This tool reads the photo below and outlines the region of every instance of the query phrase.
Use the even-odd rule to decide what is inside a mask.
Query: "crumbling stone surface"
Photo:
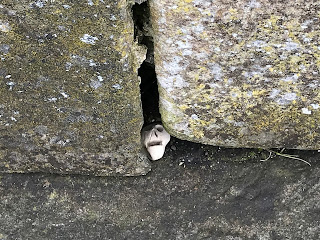
[[[303,162],[292,159],[280,157],[272,158],[265,162],[259,161],[268,157],[268,151],[236,149],[226,149],[187,142],[179,141],[173,139],[163,160],[153,162],[153,171],[142,177],[112,177],[60,176],[37,174],[2,174],[0,182],[0,239],[7,240],[22,239],[45,240],[99,240],[109,239],[120,240],[128,239],[151,240],[178,239],[185,240],[194,239],[217,240],[254,240],[258,239],[269,240],[283,239],[294,240],[299,239],[318,240],[320,231],[320,211],[319,153],[315,151],[292,151],[291,154],[296,154],[311,163],[311,167]]]
[[[143,175],[151,169],[145,157],[140,154],[140,131],[143,121],[140,99],[139,82],[137,70],[145,56],[146,50],[138,46],[134,41],[134,30],[131,12],[132,1],[117,0],[91,1],[49,1],[45,0],[29,1],[2,0],[0,4],[0,116],[0,170],[6,172],[30,172],[41,171],[61,173],[105,175]]]
[[[164,125],[171,134],[179,138],[202,143],[222,146],[243,147],[281,147],[303,149],[319,149],[320,145],[320,93],[319,89],[320,23],[320,1],[278,1],[244,0],[237,1],[185,0],[178,1],[166,0],[151,0],[150,4],[154,34],[155,54],[155,64],[159,84],[160,108]]]

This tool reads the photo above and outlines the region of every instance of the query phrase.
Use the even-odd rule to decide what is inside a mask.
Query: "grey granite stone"
[[[320,99],[319,82],[320,64],[319,60],[320,48],[319,38],[320,34],[320,2],[299,0],[287,1],[242,0],[238,1],[213,0],[150,0],[151,13],[154,32],[155,56],[155,64],[159,84],[160,106],[163,122],[170,133],[179,138],[212,145],[238,147],[260,147],[264,148],[281,147],[303,149],[320,149]]]
[[[167,153],[163,160],[152,163],[153,171],[146,176],[138,177],[109,177],[105,178],[78,176],[62,176],[35,174],[2,174],[0,182],[0,239],[5,240],[27,239],[40,240],[104,240],[109,239],[116,240],[129,239],[150,240],[179,239],[184,240],[195,239],[218,240],[254,240],[258,239],[269,240],[282,239],[295,240],[299,239],[318,240],[320,231],[319,219],[320,201],[320,176],[319,153],[315,151],[293,151],[285,153],[296,154],[311,163],[311,167],[301,161],[280,157],[271,158],[265,162],[259,162],[270,154],[266,151],[237,149],[226,149],[174,140],[169,143]]]
[[[140,133],[143,122],[139,87],[140,81],[137,75],[137,70],[145,57],[146,49],[138,46],[134,41],[134,30],[131,12],[132,1],[115,0],[93,1],[25,1],[2,0],[0,6],[0,172],[35,172],[39,171],[60,173],[104,175],[138,175],[147,173],[150,169],[148,160],[141,154]]]

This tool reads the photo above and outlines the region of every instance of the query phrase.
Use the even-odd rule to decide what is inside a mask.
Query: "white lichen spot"
[[[314,20],[307,20],[301,24],[301,29],[303,29],[303,30],[308,28],[308,25],[314,22],[312,21]]]
[[[115,84],[111,86],[113,87],[113,88],[118,90],[122,89],[122,86],[119,84]]]
[[[118,19],[113,15],[111,15],[109,19],[112,21],[116,21]]]
[[[285,99],[289,101],[291,101],[295,100],[297,96],[296,93],[287,93],[282,97]]]
[[[184,80],[181,75],[170,75],[165,78],[158,78],[160,79],[159,81],[160,85],[164,88],[169,92],[173,91],[174,89],[179,88],[189,87],[189,83]],[[175,97],[173,96],[172,96],[173,98]]]
[[[203,6],[201,7],[206,8],[210,7],[210,5],[212,1],[208,1],[198,0],[194,0],[193,3],[194,6]]]
[[[159,24],[166,24],[166,19],[163,15],[159,20]]]
[[[68,9],[72,8],[70,7],[72,6],[66,4],[61,6],[63,6],[63,8]]]
[[[258,8],[262,5],[260,3],[255,0],[251,0],[248,5],[250,8]]]
[[[318,80],[314,80],[306,86],[309,86],[307,87],[314,88],[318,88],[319,86],[319,81]]]
[[[184,49],[188,49],[192,48],[192,44],[187,41],[177,41],[176,43],[178,47],[179,48]]]
[[[66,31],[66,27],[61,25],[59,25],[58,28],[60,31]]]
[[[193,22],[191,23],[195,24],[191,29],[193,33],[197,34],[195,35],[199,35],[203,34],[205,29],[203,25],[198,23],[199,22]]]
[[[97,66],[97,65],[92,58],[91,60],[90,58],[89,62],[89,66]]]
[[[285,78],[280,79],[285,82],[294,82],[292,83],[296,82],[297,78],[298,80],[298,75],[297,74],[293,74],[295,75],[285,77]]]
[[[88,0],[88,4],[89,6],[93,6],[94,4],[92,0]]]
[[[199,118],[196,114],[192,114],[191,117],[191,119],[195,120],[199,120]]]
[[[98,75],[97,77],[100,82],[103,82],[104,80],[102,76]]]
[[[256,48],[261,48],[266,46],[268,44],[264,41],[260,40],[257,40],[252,42],[252,46]]]
[[[172,61],[166,62],[163,63],[163,66],[166,71],[170,73],[170,75],[172,75],[179,74],[183,69],[184,68],[180,65],[180,61],[182,61],[182,58],[177,56],[173,57]]]
[[[167,38],[165,41],[166,44],[169,45],[173,44],[173,42],[174,42],[172,38]]]
[[[11,117],[10,119],[15,122],[17,122],[17,119],[15,117]]]
[[[189,56],[193,54],[193,51],[191,50],[186,49],[188,50],[183,50],[182,53],[183,56]]]
[[[5,21],[0,20],[0,31],[3,32],[8,32],[12,29],[11,28],[8,22],[3,22]]]
[[[304,43],[310,43],[312,39],[307,37],[304,37],[303,40]]]
[[[205,59],[209,58],[209,56],[210,56],[208,52],[197,52],[193,54],[193,57],[198,60],[200,61],[204,61],[202,60]]]
[[[83,37],[80,38],[81,41],[87,44],[89,44],[94,45],[95,43],[98,39],[97,37],[92,36],[88,34],[84,34]]]
[[[9,86],[9,91],[12,91],[13,87],[15,84],[14,82],[10,81],[11,82],[7,82],[6,85]]]
[[[45,5],[45,3],[43,1],[39,0],[35,2],[34,5],[40,8],[44,7]]]
[[[102,86],[102,82],[98,80],[91,80],[90,85],[91,88],[96,89],[97,89]]]
[[[319,104],[310,104],[312,108],[316,110],[319,109],[320,105],[319,107]]]
[[[269,95],[269,98],[275,98],[281,91],[278,89],[272,89],[272,90]]]
[[[60,93],[64,98],[68,98],[70,96],[68,94],[64,92],[60,92]]]
[[[56,102],[58,99],[56,97],[53,97],[46,99],[50,102]]]
[[[66,141],[60,140],[57,142],[55,143],[62,146],[64,146],[70,142],[72,140],[69,139],[64,140]]]
[[[286,41],[288,42],[285,42],[285,45],[282,49],[289,51],[293,51],[298,49],[299,48],[299,44],[295,42],[290,41]]]
[[[229,71],[233,71],[232,72],[236,70],[237,68],[235,66],[231,66],[229,69],[231,70]]]
[[[71,67],[72,67],[72,63],[68,62],[66,62],[65,67],[66,71],[70,71]]]
[[[303,114],[311,115],[310,114],[312,113],[311,110],[310,110],[307,108],[302,108],[301,110]]]
[[[221,52],[221,49],[219,47],[215,47],[214,50],[216,52]]]
[[[282,97],[277,100],[278,104],[283,105],[287,105],[291,103],[292,101],[296,100],[297,96],[297,94],[295,93],[285,93]]]
[[[0,44],[0,52],[1,52],[5,55],[9,53],[10,47],[9,45],[5,44]]]
[[[231,92],[231,97],[233,98],[237,98],[238,97],[238,93],[234,92]]]
[[[210,68],[212,74],[215,78],[217,80],[221,80],[224,75],[222,69],[220,65],[216,63],[215,63],[211,65]]]

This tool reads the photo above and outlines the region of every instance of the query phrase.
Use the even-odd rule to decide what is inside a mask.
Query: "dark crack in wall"
[[[132,8],[134,24],[135,24],[135,30],[134,28],[135,38],[139,44],[147,46],[147,53],[145,61],[142,64],[138,71],[138,75],[140,76],[141,80],[140,89],[144,120],[144,125],[148,124],[155,121],[161,121],[161,116],[159,112],[159,97],[157,81],[154,62],[154,46],[152,34],[152,29],[150,21],[150,11],[149,6],[147,0],[141,3],[137,2]]]

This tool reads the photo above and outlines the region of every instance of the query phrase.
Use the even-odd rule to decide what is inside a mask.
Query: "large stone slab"
[[[27,239],[38,240],[102,240],[106,239],[125,240],[237,240],[295,240],[299,239],[318,240],[320,233],[319,217],[320,205],[320,170],[319,153],[315,151],[302,151],[292,150],[285,153],[296,154],[311,163],[312,168],[303,162],[277,156],[264,163],[259,160],[268,157],[268,152],[249,149],[225,149],[172,139],[163,160],[154,162],[155,167],[152,172],[145,177],[117,178],[106,178],[87,176],[64,176],[37,174],[0,174],[0,239],[5,240]]]
[[[0,171],[12,172],[44,171],[62,173],[75,173],[101,175],[131,175],[144,174],[149,171],[148,162],[140,154],[140,131],[143,121],[140,103],[139,82],[137,75],[137,69],[144,57],[146,51],[135,44],[133,37],[133,25],[129,2],[124,0],[84,1],[25,1],[2,0],[0,4],[0,126]]]
[[[303,149],[320,149],[320,93],[319,89],[320,53],[320,14],[320,1],[284,1],[242,0],[238,1],[206,0],[186,0],[182,1],[162,0],[151,0],[151,11],[155,41],[155,59],[160,95],[160,109],[164,123],[171,134],[180,138],[208,144],[237,147],[260,147],[264,148],[281,147]]]

